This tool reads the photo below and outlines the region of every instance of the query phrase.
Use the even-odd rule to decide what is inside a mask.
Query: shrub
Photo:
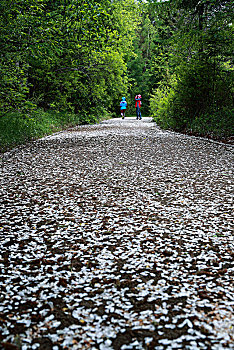
[[[202,134],[211,133],[214,135],[230,135],[233,130],[233,99],[232,82],[233,70],[223,64],[214,65],[214,62],[208,60],[198,61],[194,60],[185,65],[181,65],[177,70],[177,78],[172,77],[167,86],[161,84],[158,89],[154,90],[150,100],[150,108],[152,116],[157,123],[164,128],[171,128],[178,131],[182,131],[193,130]]]
[[[107,117],[107,112],[103,113],[97,117],[93,114],[86,114],[78,115],[73,113],[52,111],[36,110],[29,115],[20,113],[18,112],[6,114],[0,118],[0,152],[3,152],[18,145],[23,144],[27,142],[69,127],[81,124],[89,124],[98,122],[101,119]]]

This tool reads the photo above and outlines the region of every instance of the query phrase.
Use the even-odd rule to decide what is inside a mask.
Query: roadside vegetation
[[[46,112],[41,109],[38,109],[30,113],[30,116],[25,116],[19,113],[10,113],[4,116],[0,120],[0,153],[22,144],[26,143],[47,135],[78,125],[89,124],[93,124],[98,122],[103,119],[108,119],[109,117],[107,113],[101,116],[89,115],[84,114],[80,116],[77,114],[69,112],[49,111]]]
[[[234,133],[233,84],[234,73],[233,64],[233,12],[228,1],[182,1],[174,1],[174,7],[171,1],[157,7],[162,9],[158,17],[165,31],[158,32],[161,42],[158,46],[158,55],[154,55],[155,63],[154,67],[162,72],[163,76],[158,83],[152,90],[150,100],[150,109],[155,121],[164,128],[169,128],[188,133],[196,134],[222,140],[230,139]],[[165,9],[167,14],[165,18]]]
[[[233,126],[233,13],[230,1],[186,0],[137,2],[133,0],[92,0],[88,1],[72,0],[65,2],[61,0],[18,0],[10,2],[3,0],[0,4],[0,74],[0,149],[3,151],[24,142],[71,125],[97,122],[101,118],[108,116],[119,117],[119,101],[124,95],[128,102],[128,114],[134,114],[134,95],[140,93],[142,97],[142,109],[143,115],[151,116],[163,128],[221,139],[231,139],[234,133]]]

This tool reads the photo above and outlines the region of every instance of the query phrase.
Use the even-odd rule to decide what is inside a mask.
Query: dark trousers
[[[142,118],[141,115],[140,107],[136,107],[136,111],[137,119],[141,119]]]

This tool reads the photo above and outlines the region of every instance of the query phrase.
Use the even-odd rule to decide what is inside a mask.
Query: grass
[[[189,126],[187,131],[191,130],[192,133],[195,134],[218,140],[222,140],[229,139],[234,135],[234,110],[230,110],[226,111],[224,110],[219,113],[211,115],[205,115],[199,118],[195,118]]]
[[[234,133],[234,110],[226,110],[224,109],[216,113],[204,115],[195,118],[191,121],[185,120],[183,126],[176,122],[176,118],[172,118],[166,117],[162,120],[154,116],[154,121],[161,127],[164,129],[170,129],[190,135],[201,136],[215,140],[232,142]]]
[[[0,118],[0,153],[7,151],[17,146],[39,138],[67,128],[72,126],[86,124],[92,124],[98,122],[101,118],[95,116],[89,115],[84,115],[80,116],[72,113],[51,111],[46,112],[42,110],[35,110],[30,116],[26,116],[19,113],[10,113],[1,117]]]

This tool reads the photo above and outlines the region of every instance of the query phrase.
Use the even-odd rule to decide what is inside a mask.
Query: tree
[[[168,81],[162,80],[158,89],[154,90],[151,101],[152,111],[161,121],[167,117],[171,120],[169,124],[180,129],[186,128],[200,118],[207,118],[215,120],[219,117],[224,109],[223,116],[231,115],[231,110],[233,102],[232,91],[232,81],[233,71],[232,67],[233,33],[232,29],[233,15],[231,9],[231,4],[227,1],[211,1],[205,0],[197,1],[193,0],[189,1],[182,0],[158,5],[154,4],[155,7],[160,6],[165,8],[170,14],[169,19],[172,18],[172,30],[168,40],[170,53],[167,60],[168,66],[172,68],[172,72],[169,72],[169,77]],[[175,5],[168,9],[168,4]],[[157,99],[158,103],[154,103]]]
[[[132,37],[135,29],[137,6],[133,0],[122,1],[98,0],[83,1],[79,0],[48,0],[26,1],[22,0],[12,1],[9,8],[4,0],[1,4],[1,20],[0,35],[3,49],[1,55],[0,67],[3,78],[0,83],[2,88],[0,113],[12,110],[26,110],[30,104],[47,109],[52,108],[63,110],[83,111],[87,113],[113,107],[114,102],[123,91],[127,91],[126,80],[126,62],[132,54]]]

